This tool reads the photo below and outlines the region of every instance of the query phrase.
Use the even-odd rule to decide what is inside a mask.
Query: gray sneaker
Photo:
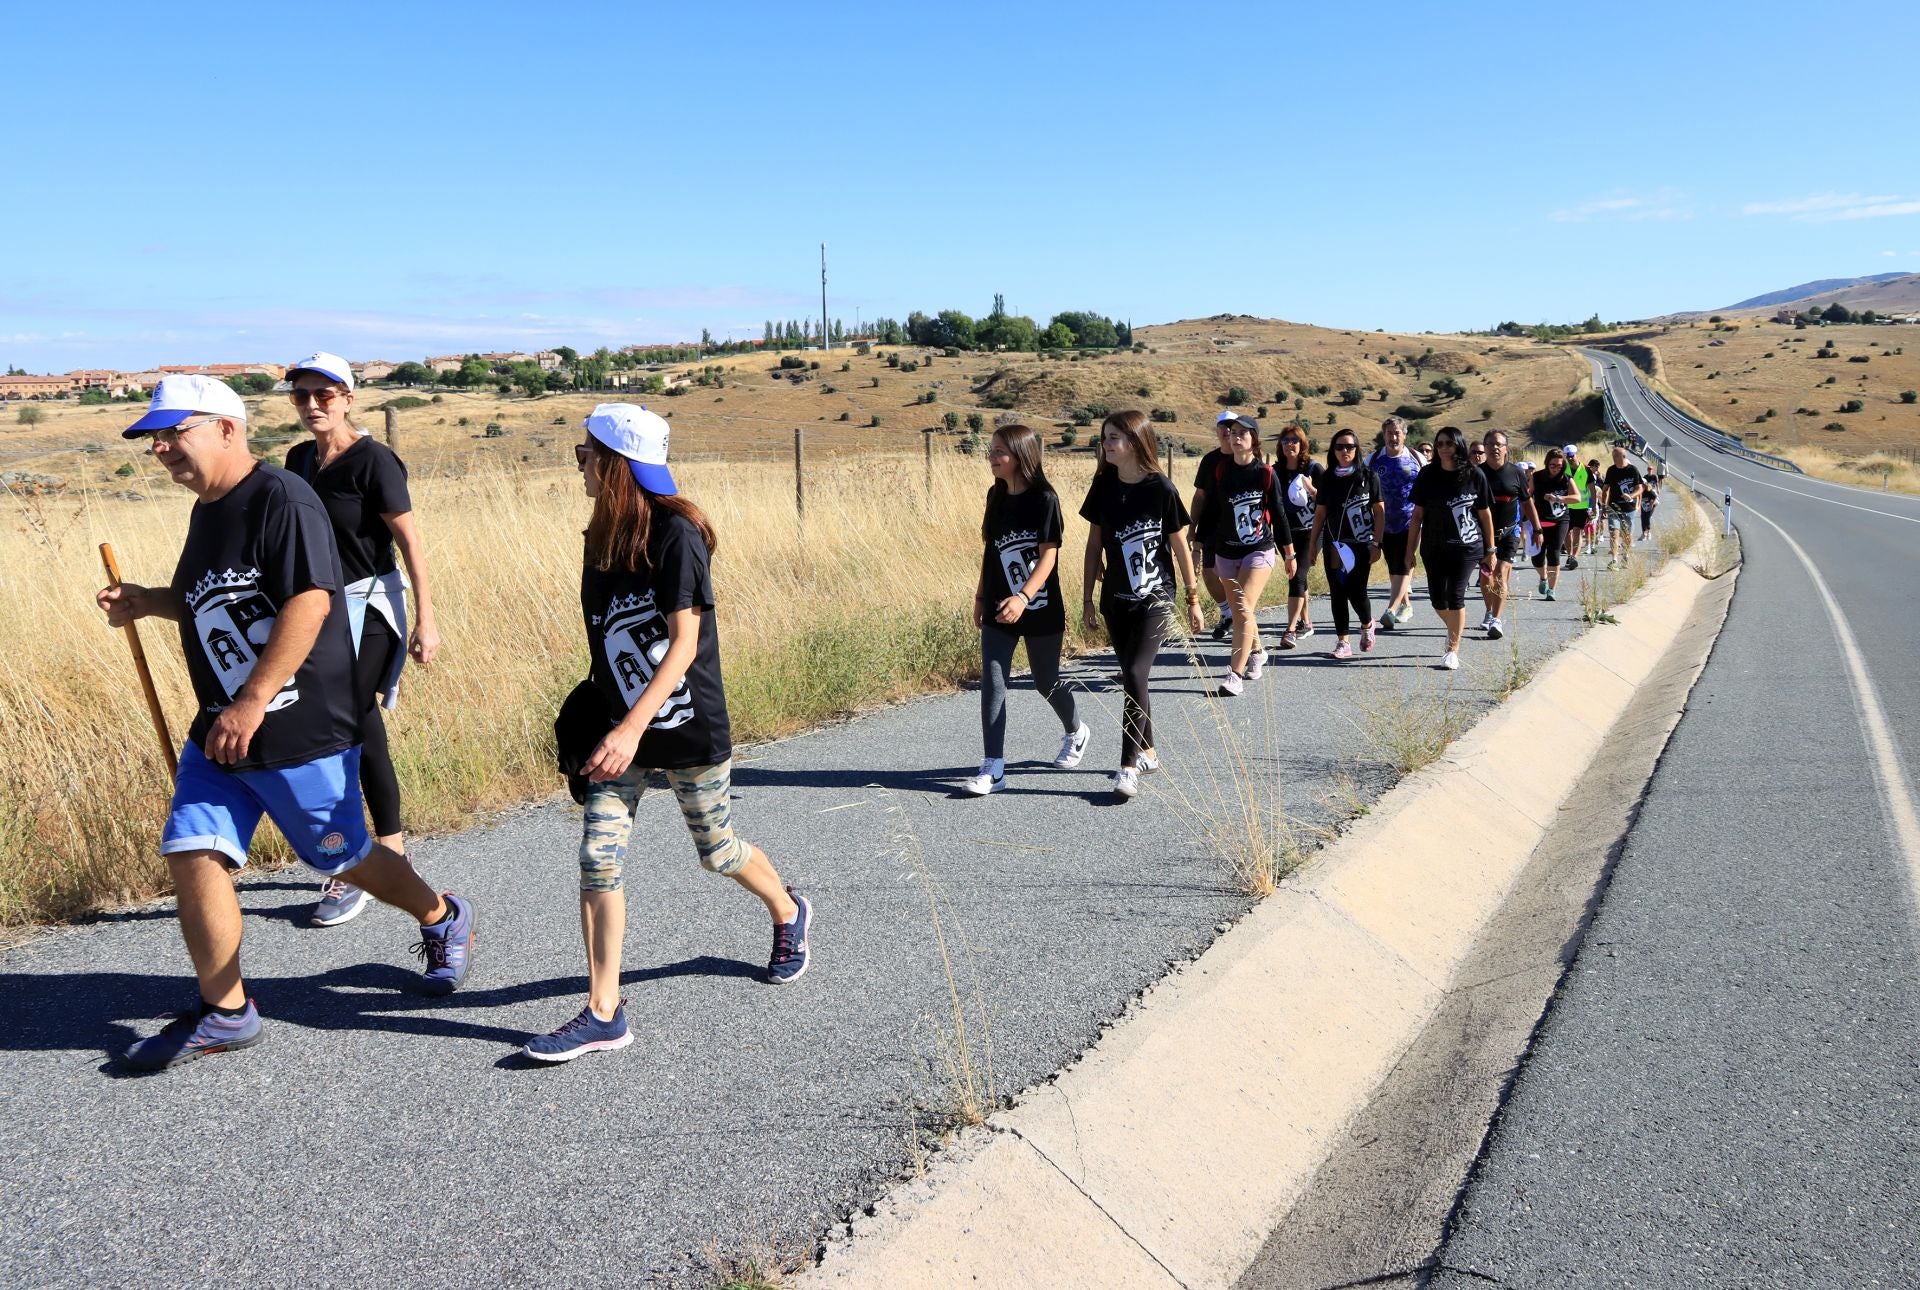
[[[368,906],[369,898],[366,892],[337,878],[328,878],[322,888],[322,897],[312,913],[311,921],[314,926],[329,927],[344,923],[358,916]]]

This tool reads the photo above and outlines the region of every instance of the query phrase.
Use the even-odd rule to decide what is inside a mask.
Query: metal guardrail
[[[1682,412],[1634,375],[1634,379],[1647,406],[1662,420],[1712,448],[1770,468],[1803,475],[1803,470],[1789,459],[1749,448],[1739,439],[1704,423]],[[1616,427],[1629,424],[1621,413],[1609,384],[1603,383],[1603,391],[1609,424]],[[1650,438],[1647,451],[1665,463],[1664,455],[1656,451]]]

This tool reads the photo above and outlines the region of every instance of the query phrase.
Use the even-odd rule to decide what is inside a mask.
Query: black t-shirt
[[[1078,513],[1101,531],[1105,561],[1101,606],[1136,607],[1173,598],[1175,583],[1170,537],[1187,527],[1191,519],[1171,480],[1160,474],[1149,475],[1132,485],[1123,484],[1115,473],[1097,474]]]
[[[1428,463],[1417,476],[1410,496],[1413,503],[1423,508],[1421,545],[1471,548],[1476,553],[1491,545],[1492,535],[1481,533],[1477,517],[1478,510],[1491,509],[1491,496],[1485,473],[1477,467],[1467,470],[1468,481],[1464,489],[1456,483],[1456,473],[1444,469],[1437,463]]]
[[[1651,512],[1657,505],[1659,498],[1659,488],[1662,481],[1656,476],[1650,476],[1644,480],[1640,498],[1640,507],[1643,512]]]
[[[392,536],[383,515],[412,511],[405,466],[391,449],[364,434],[324,468],[316,469],[317,445],[311,440],[293,445],[286,455],[286,469],[307,481],[323,503],[335,530],[343,571],[349,584],[396,570]]]
[[[1203,487],[1206,492],[1205,547],[1216,556],[1239,561],[1256,552],[1294,543],[1289,514],[1280,497],[1277,474],[1269,464],[1257,459],[1238,466],[1230,455],[1222,453]]]
[[[355,702],[354,656],[343,592],[344,581],[331,524],[316,494],[296,476],[262,462],[219,500],[196,502],[191,511],[186,539],[170,586],[186,605],[180,635],[199,709],[187,737],[202,749],[215,716],[235,699],[254,668],[284,604],[312,588],[331,592],[330,610],[311,649],[286,686],[269,702],[267,714],[235,769],[266,769],[300,765],[359,743],[359,714],[366,705]]]
[[[1317,492],[1326,468],[1318,461],[1308,461],[1302,469],[1293,471],[1279,466],[1279,491],[1288,512],[1288,516],[1295,533],[1296,546],[1305,541],[1310,533],[1317,503],[1314,496],[1307,494],[1303,484],[1299,490],[1300,500],[1296,500],[1295,481],[1303,477]]]
[[[1337,541],[1364,548],[1379,540],[1380,535],[1374,531],[1373,505],[1382,500],[1380,483],[1374,471],[1366,466],[1356,466],[1343,475],[1338,469],[1326,471],[1321,478],[1318,507],[1325,510],[1322,532],[1322,549],[1328,548]]]
[[[696,653],[686,673],[642,735],[633,764],[652,769],[680,769],[718,764],[732,756],[730,726],[723,691],[709,552],[697,526],[684,517],[656,509],[648,546],[651,568],[631,572],[583,567],[581,601],[588,639],[592,679],[616,720],[630,709],[647,687],[669,648],[667,614],[697,606],[700,610]]]
[[[1493,524],[1497,532],[1507,532],[1517,527],[1520,510],[1520,500],[1527,490],[1526,473],[1513,461],[1497,469],[1480,467],[1487,480],[1492,501],[1491,510]]]
[[[1193,487],[1196,491],[1206,494],[1200,509],[1190,517],[1196,526],[1195,541],[1202,546],[1209,546],[1210,540],[1208,533],[1210,522],[1207,514],[1217,489],[1214,476],[1217,465],[1223,461],[1231,463],[1231,455],[1217,448],[1203,454],[1196,468]]]
[[[1567,496],[1576,492],[1572,478],[1564,473],[1556,479],[1550,479],[1543,469],[1534,473],[1531,482],[1536,511],[1542,524],[1559,524],[1565,521],[1570,507]]]
[[[1059,499],[1053,491],[1031,488],[1021,493],[996,497],[994,490],[989,492],[985,518],[986,536],[980,585],[985,596],[986,623],[1001,631],[1020,636],[1060,635],[1065,629],[1065,616],[1059,582],[1058,562],[1019,620],[1010,625],[997,622],[994,617],[1000,602],[1025,586],[1041,557],[1041,546],[1063,542],[1063,522]]]
[[[1632,512],[1637,505],[1643,478],[1637,465],[1628,464],[1624,466],[1610,466],[1606,471],[1604,482],[1610,509],[1623,512]]]

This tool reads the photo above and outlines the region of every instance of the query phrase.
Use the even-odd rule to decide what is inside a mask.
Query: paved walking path
[[[575,910],[578,808],[549,803],[414,849],[429,879],[473,897],[479,910],[476,969],[466,989],[446,1000],[413,995],[408,921],[382,908],[332,931],[304,925],[316,884],[296,870],[245,884],[246,965],[269,1030],[265,1045],[144,1079],[118,1079],[106,1060],[192,991],[169,905],[44,935],[0,956],[0,1284],[310,1282],[319,1285],[710,1283],[711,1252],[801,1251],[913,1162],[916,1139],[954,1099],[939,1072],[953,1012],[928,909],[936,893],[977,1066],[1005,1096],[1069,1063],[1142,990],[1247,908],[1204,832],[1232,820],[1237,782],[1263,784],[1308,831],[1349,812],[1337,776],[1364,802],[1389,783],[1368,732],[1441,695],[1483,709],[1511,660],[1507,644],[1468,643],[1461,673],[1437,672],[1438,624],[1421,602],[1414,630],[1384,636],[1377,654],[1338,666],[1324,634],[1276,662],[1241,700],[1210,701],[1183,656],[1168,652],[1156,674],[1157,727],[1167,769],[1125,806],[1108,793],[1120,704],[1105,655],[1074,670],[1095,739],[1085,767],[1052,771],[1058,727],[1024,685],[1011,696],[1010,791],[982,801],[953,795],[978,762],[977,695],[921,700],[742,755],[738,824],[816,904],[816,962],[789,990],[758,982],[771,937],[756,902],[698,866],[668,794],[649,795],[634,832],[626,979],[636,1043],[623,1053],[530,1070],[516,1045],[576,1012],[585,991]],[[1537,659],[1577,632],[1578,594],[1520,604],[1509,614],[1524,659]],[[1204,641],[1212,683],[1225,649]]]

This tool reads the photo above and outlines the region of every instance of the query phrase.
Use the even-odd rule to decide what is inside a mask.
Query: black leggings
[[[355,664],[355,694],[366,705],[362,712],[360,777],[363,795],[378,837],[401,833],[399,790],[377,694],[402,644],[384,618],[375,610],[368,608]]]
[[[1154,746],[1150,706],[1149,681],[1153,662],[1173,626],[1172,607],[1163,600],[1139,606],[1114,601],[1102,608],[1108,632],[1121,671],[1125,693],[1120,766],[1137,766],[1139,750]]]
[[[1477,564],[1476,553],[1468,547],[1449,544],[1429,544],[1423,540],[1420,551],[1421,560],[1427,569],[1429,595],[1432,606],[1437,610],[1464,610],[1467,592],[1472,573]]]
[[[981,708],[986,758],[1003,759],[1006,724],[1006,702],[1013,656],[1021,637],[988,623],[981,628],[983,662]],[[1026,637],[1028,660],[1036,690],[1047,700],[1067,733],[1073,733],[1080,725],[1072,689],[1059,680],[1063,633]]]
[[[1372,561],[1369,547],[1350,543],[1355,558],[1352,571],[1342,574],[1337,554],[1330,545],[1322,552],[1328,586],[1336,637],[1347,637],[1350,627],[1350,609],[1358,615],[1358,622],[1363,627],[1372,622],[1372,617],[1368,583]]]
[[[1532,557],[1532,564],[1536,569],[1551,568],[1557,569],[1561,567],[1561,547],[1562,535],[1565,529],[1565,521],[1560,521],[1541,526],[1537,531],[1541,541],[1541,551]]]

